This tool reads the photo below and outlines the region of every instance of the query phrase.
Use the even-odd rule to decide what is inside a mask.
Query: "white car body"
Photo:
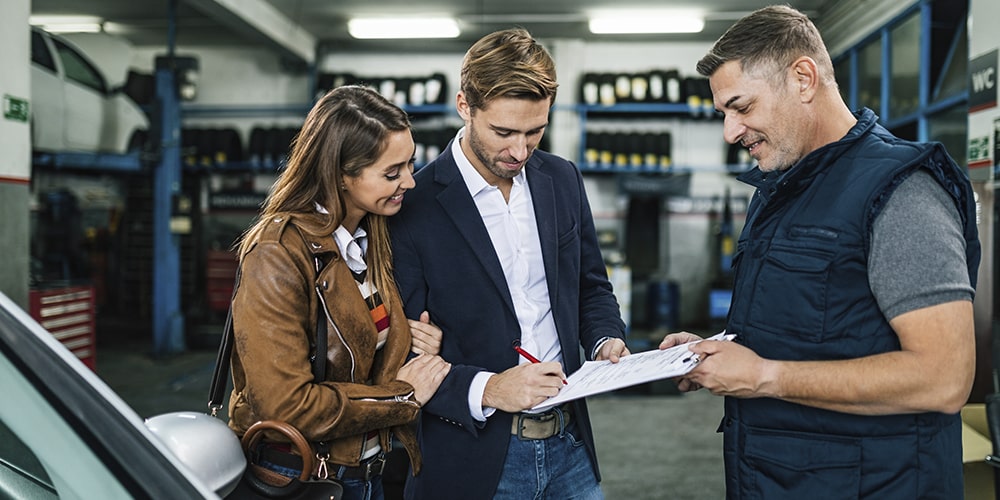
[[[238,440],[221,419],[189,412],[175,412],[151,418],[155,425],[148,425],[101,379],[72,352],[0,291],[0,392],[4,400],[0,407],[0,498],[33,499],[107,500],[160,499],[216,499],[227,496],[236,486],[247,465]]]
[[[126,153],[139,148],[149,128],[149,120],[143,111],[127,96],[119,90],[109,88],[106,78],[80,50],[66,40],[36,28],[32,28],[31,100],[32,120],[32,147],[34,151],[56,152]]]

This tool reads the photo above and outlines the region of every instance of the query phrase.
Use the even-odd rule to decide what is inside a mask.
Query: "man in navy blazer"
[[[466,124],[440,156],[416,173],[417,186],[406,193],[402,211],[391,219],[394,267],[407,316],[416,319],[425,310],[441,329],[440,354],[453,367],[434,397],[424,406],[418,434],[424,459],[422,472],[406,482],[407,499],[562,498],[603,498],[593,439],[585,401],[581,399],[539,414],[524,412],[558,392],[566,376],[581,367],[582,359],[617,359],[628,354],[620,311],[607,276],[581,174],[570,161],[535,149],[544,132],[557,87],[553,59],[525,30],[513,29],[489,34],[470,48],[463,61],[461,89],[456,96],[456,109]],[[521,356],[514,346],[520,346],[530,357]]]

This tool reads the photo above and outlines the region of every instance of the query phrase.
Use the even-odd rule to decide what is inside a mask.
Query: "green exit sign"
[[[24,122],[27,122],[29,117],[29,104],[28,100],[11,96],[5,94],[3,98],[3,108],[4,118],[6,119]]]
[[[990,158],[991,150],[989,136],[984,136],[980,137],[970,137],[968,140],[968,160],[970,163],[978,161],[987,160]]]

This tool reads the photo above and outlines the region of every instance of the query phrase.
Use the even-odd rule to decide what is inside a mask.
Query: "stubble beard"
[[[474,129],[470,127],[468,136],[470,149],[471,148],[473,153],[480,162],[492,175],[502,179],[512,179],[518,176],[523,169],[524,161],[521,167],[515,170],[506,169],[499,166],[500,158],[490,158],[478,136]]]

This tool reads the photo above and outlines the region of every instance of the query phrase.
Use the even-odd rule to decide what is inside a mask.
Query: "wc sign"
[[[998,106],[997,104],[998,66],[998,50],[993,50],[970,61],[969,69],[970,75],[968,104],[970,113]]]

